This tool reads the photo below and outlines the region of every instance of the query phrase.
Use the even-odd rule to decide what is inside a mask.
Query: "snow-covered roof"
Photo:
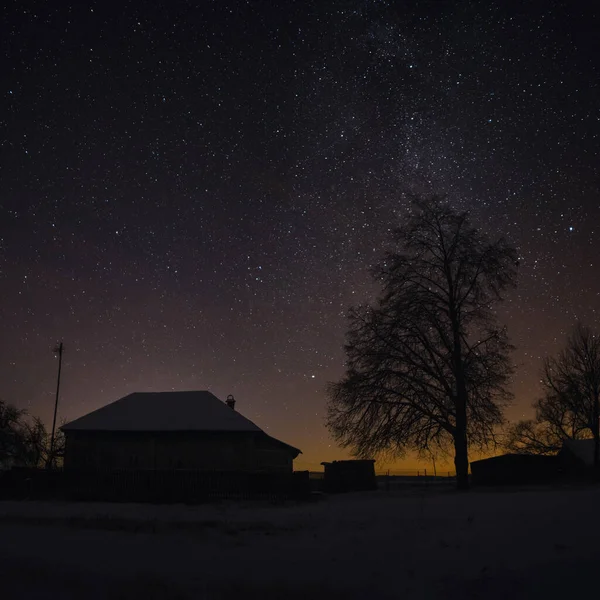
[[[65,431],[180,431],[260,432],[263,431],[250,420],[228,406],[209,391],[187,391],[183,392],[139,392],[133,393],[66,424],[61,428]]]
[[[585,439],[583,440],[565,440],[563,443],[563,447],[569,450],[572,454],[583,462],[587,466],[594,466],[594,439]]]

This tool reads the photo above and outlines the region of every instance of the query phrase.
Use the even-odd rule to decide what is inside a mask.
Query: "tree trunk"
[[[595,478],[600,478],[600,426],[599,403],[598,398],[594,398],[593,423],[594,451],[594,457],[593,462],[594,468]]]
[[[466,404],[464,396],[460,393],[455,396],[456,418],[456,428],[454,435],[455,459],[454,457],[458,490],[469,490],[468,466],[469,468],[468,457],[467,432],[467,423]]]
[[[455,465],[458,490],[469,490],[468,466],[467,419],[467,403],[468,393],[465,379],[459,321],[455,307],[451,306],[450,311],[453,335],[453,357],[455,381],[456,388],[454,398],[454,404],[456,417],[454,437],[455,455]]]

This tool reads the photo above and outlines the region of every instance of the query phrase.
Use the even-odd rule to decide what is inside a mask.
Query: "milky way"
[[[472,210],[474,221],[494,237],[505,235],[518,247],[521,260],[520,285],[499,312],[518,348],[515,404],[507,414],[512,419],[528,414],[538,391],[540,357],[557,350],[577,318],[598,328],[599,285],[596,234],[600,208],[598,147],[600,142],[599,12],[583,3],[555,2],[507,8],[504,2],[169,2],[165,8],[134,0],[124,3],[14,3],[2,21],[0,244],[2,343],[0,347],[0,397],[47,419],[51,416],[56,366],[51,347],[62,338],[66,348],[60,418],[71,419],[135,390],[210,389],[222,398],[233,392],[240,411],[273,434],[305,451],[299,465],[317,468],[319,461],[343,456],[324,430],[325,384],[342,374],[344,316],[349,305],[370,299],[375,291],[365,270],[379,258],[407,204],[407,194],[446,193],[456,208]]]

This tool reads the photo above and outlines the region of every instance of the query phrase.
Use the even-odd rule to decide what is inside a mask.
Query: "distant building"
[[[482,485],[531,484],[548,483],[556,480],[561,474],[559,462],[556,456],[545,456],[521,454],[506,454],[490,458],[471,462],[471,480],[474,485]]]
[[[66,439],[64,462],[65,470],[119,469],[152,470],[182,469],[279,473],[292,473],[294,459],[300,454],[299,450],[268,435],[255,424],[235,410],[235,402],[230,395],[225,403],[208,391],[133,393],[62,426]]]
[[[564,441],[561,449],[558,454],[559,461],[564,468],[571,471],[583,471],[594,467],[594,439],[574,440],[570,439]]]
[[[345,492],[367,490],[376,490],[377,486],[374,467],[375,460],[369,459],[367,460],[345,460],[321,463],[324,467],[324,471],[323,490],[329,492]]]

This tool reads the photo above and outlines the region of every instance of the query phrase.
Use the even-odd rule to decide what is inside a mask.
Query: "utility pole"
[[[52,467],[54,460],[55,429],[59,396],[61,373],[63,350],[63,342],[61,341],[54,349],[54,353],[58,353],[59,359],[58,374],[56,391],[54,411],[49,455],[47,465],[48,469]]]

